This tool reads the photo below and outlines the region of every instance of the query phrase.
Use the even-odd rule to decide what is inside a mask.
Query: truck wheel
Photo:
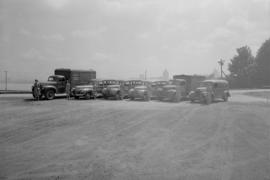
[[[39,96],[39,100],[43,99],[42,98],[42,94],[40,95]]]
[[[88,100],[91,98],[91,94],[90,93],[86,93],[85,95],[85,99]]]
[[[47,90],[45,94],[45,96],[47,100],[51,100],[54,99],[55,96],[55,92],[52,90]]]

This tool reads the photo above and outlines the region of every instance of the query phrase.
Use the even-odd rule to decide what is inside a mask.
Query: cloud
[[[208,40],[217,42],[218,41],[228,41],[230,39],[235,39],[237,35],[236,33],[228,28],[224,27],[219,27],[215,29],[212,33],[208,35],[206,39],[208,39]]]
[[[106,32],[107,28],[105,27],[100,27],[102,28],[94,29],[84,30],[78,29],[71,32],[71,36],[75,38],[93,38],[98,36],[105,32]]]
[[[27,51],[21,54],[21,56],[23,59],[34,60],[32,59],[39,60],[44,60],[45,58],[39,50],[34,48],[32,48]]]
[[[61,9],[65,7],[70,1],[71,0],[45,0],[48,4],[49,5],[54,8],[57,9]]]
[[[45,40],[58,41],[64,41],[65,39],[63,35],[61,34],[51,34],[49,35],[44,35],[40,36],[43,37],[41,38]]]
[[[109,56],[104,53],[98,52],[94,53],[94,54],[92,58],[95,60],[99,60],[98,61],[102,60],[102,61],[106,60],[106,62],[109,58]]]

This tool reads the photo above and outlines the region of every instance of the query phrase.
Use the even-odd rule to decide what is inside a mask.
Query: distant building
[[[169,79],[169,73],[166,68],[163,73],[163,80],[168,81]]]
[[[145,75],[144,74],[140,74],[139,76],[139,80],[145,80]]]

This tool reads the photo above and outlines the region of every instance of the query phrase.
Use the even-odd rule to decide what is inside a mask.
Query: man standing
[[[66,89],[66,94],[68,101],[70,98],[70,92],[71,88],[70,90],[71,86],[70,83],[67,79],[66,87],[65,91]]]
[[[39,101],[40,95],[41,95],[40,88],[40,84],[37,79],[35,79],[34,86],[34,94],[35,100]]]

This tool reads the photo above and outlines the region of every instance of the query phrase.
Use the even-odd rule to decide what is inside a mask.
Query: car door
[[[66,83],[66,82],[65,78],[60,78],[56,81],[58,81],[57,84],[58,93],[65,93]]]
[[[215,95],[214,94],[215,98],[221,98],[223,97],[224,89],[224,88],[222,83],[216,83],[218,82],[214,83],[214,87],[213,85],[214,89],[214,93]]]

